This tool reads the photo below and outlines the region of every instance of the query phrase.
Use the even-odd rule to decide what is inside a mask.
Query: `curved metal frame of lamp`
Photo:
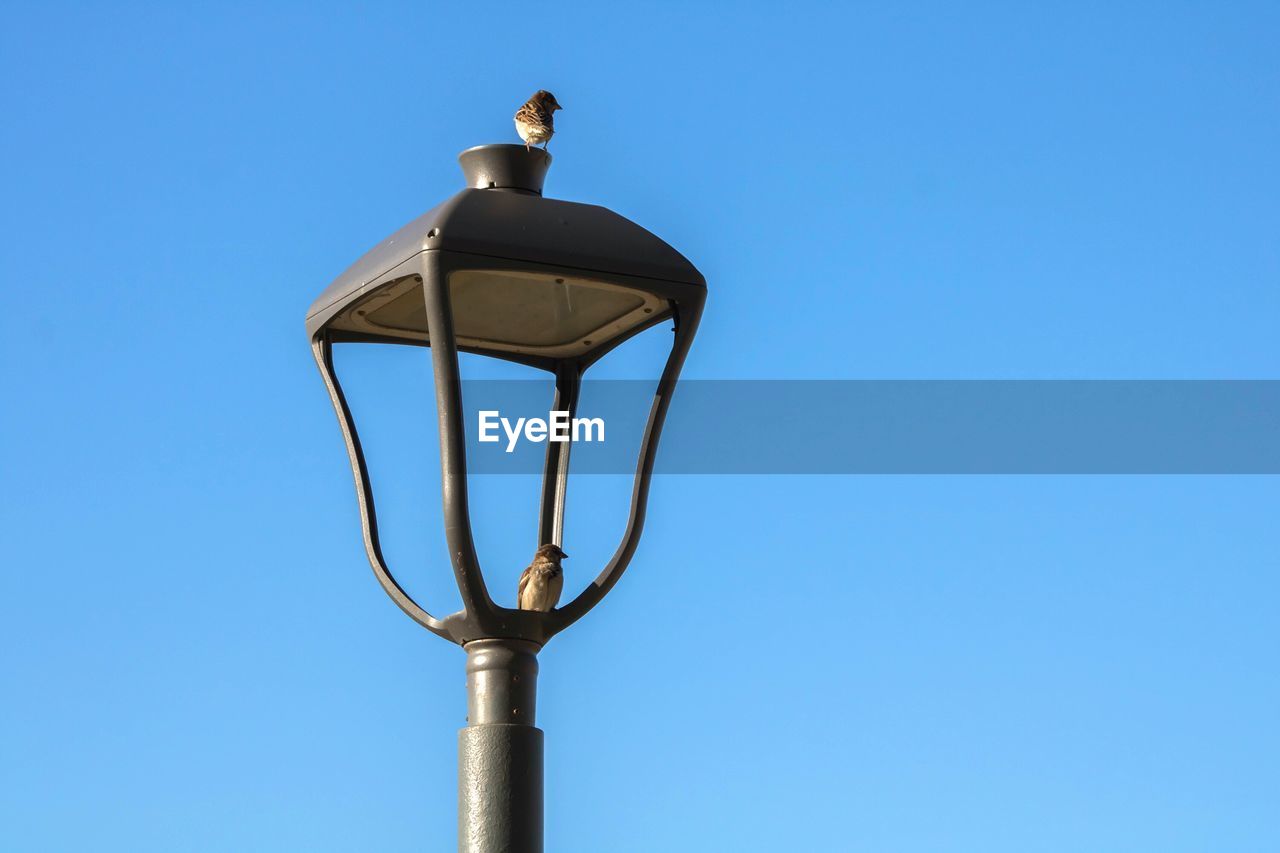
[[[346,398],[333,366],[332,340],[326,332],[313,338],[312,350],[339,420],[355,481],[363,539],[367,556],[378,582],[397,605],[414,621],[441,637],[452,639],[443,621],[433,616],[418,604],[398,583],[388,568],[381,550],[373,493],[361,444]]]
[[[582,375],[593,363],[627,339],[669,318],[675,322],[673,345],[656,388],[639,449],[628,518],[620,545],[599,575],[567,605],[546,613],[508,609],[495,604],[489,595],[476,552],[469,511],[465,433],[458,354],[447,284],[448,274],[455,269],[474,269],[474,263],[452,264],[444,252],[427,251],[419,255],[433,370],[440,439],[443,509],[446,539],[463,610],[440,619],[433,616],[400,586],[382,556],[371,484],[358,433],[333,365],[331,335],[322,331],[313,341],[313,350],[340,422],[355,480],[366,552],[379,583],[396,604],[419,625],[458,644],[484,638],[524,639],[541,645],[589,612],[620,579],[638,546],[645,519],[647,500],[661,432],[680,373],[697,328],[705,298],[705,290],[644,280],[645,289],[668,296],[672,309],[582,358],[555,360],[516,357],[512,359],[548,370],[557,377],[553,408],[576,413]],[[544,473],[538,531],[539,543],[561,543],[569,467],[569,442],[548,445]],[[529,266],[486,258],[486,267],[520,269]],[[604,276],[625,285],[628,277]]]
[[[704,298],[683,301],[676,304],[670,317],[675,324],[673,345],[656,388],[639,449],[628,518],[621,542],[609,562],[597,577],[569,603],[547,614],[547,637],[553,636],[583,617],[612,589],[628,566],[638,546],[643,530],[652,475],[663,425],[684,363],[700,320]],[[563,456],[564,471],[562,475],[567,479],[568,453]],[[564,493],[562,489],[559,495],[561,515],[563,511]]]

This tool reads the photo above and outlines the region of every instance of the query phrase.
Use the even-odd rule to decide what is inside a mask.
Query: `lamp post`
[[[614,586],[630,562],[640,539],[659,437],[683,361],[695,335],[706,294],[705,279],[683,256],[649,232],[603,207],[543,198],[541,189],[552,158],[546,152],[515,145],[489,145],[465,150],[459,157],[468,187],[412,222],[364,255],[323,292],[308,311],[306,326],[314,354],[337,413],[354,475],[366,552],[378,582],[404,612],[429,631],[462,646],[467,655],[468,724],[459,734],[459,850],[468,853],[537,853],[542,850],[542,731],[535,726],[537,653],[549,639],[585,615]],[[656,389],[638,454],[628,518],[620,545],[595,579],[577,596],[547,613],[498,607],[489,596],[474,545],[468,505],[466,453],[458,351],[514,361],[549,371],[555,378],[554,410],[575,414],[582,376],[589,367],[631,336],[669,319],[675,325],[672,347]],[[399,585],[383,556],[379,542],[374,497],[357,430],[333,366],[333,346],[342,344],[398,344],[430,347],[439,425],[445,536],[463,609],[445,617],[432,616]],[[570,443],[547,443],[536,545],[562,543]]]

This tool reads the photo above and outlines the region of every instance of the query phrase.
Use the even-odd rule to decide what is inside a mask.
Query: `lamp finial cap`
[[[541,195],[545,178],[552,160],[551,155],[544,150],[511,144],[494,144],[473,147],[463,151],[458,158],[469,187],[480,189],[492,189]]]

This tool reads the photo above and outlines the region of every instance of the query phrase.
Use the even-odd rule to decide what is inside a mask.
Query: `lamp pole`
[[[395,603],[418,624],[465,649],[468,723],[458,734],[458,848],[461,853],[540,853],[543,849],[543,733],[536,725],[537,654],[548,640],[588,613],[616,584],[638,548],[660,434],[681,368],[697,328],[706,294],[706,281],[687,259],[650,233],[605,208],[542,198],[542,183],[552,158],[545,152],[513,145],[492,145],[465,150],[459,157],[469,186],[408,225],[367,253],[323,292],[308,311],[307,328],[314,355],[337,414],[354,476],[366,553],[378,581]],[[599,574],[568,602],[545,613],[498,606],[489,595],[474,544],[467,491],[466,438],[458,351],[509,360],[547,371],[555,377],[554,411],[576,412],[582,374],[626,339],[669,320],[675,333],[640,442],[628,516],[621,543]],[[373,489],[358,432],[334,364],[334,346],[371,344],[430,346],[439,427],[444,533],[463,609],[440,619],[426,610],[397,582],[381,551]],[[569,467],[569,444],[548,443],[536,543],[561,545]]]
[[[458,828],[460,853],[490,853],[507,850],[513,853],[541,853],[543,846],[543,731],[536,727],[537,645],[522,640],[484,639],[465,644],[468,703],[467,727],[459,731]]]

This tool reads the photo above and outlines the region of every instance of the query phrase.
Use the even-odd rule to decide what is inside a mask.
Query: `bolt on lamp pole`
[[[469,186],[369,251],[322,293],[308,312],[307,327],[314,354],[339,419],[355,480],[366,553],[380,585],[403,611],[426,629],[463,647],[467,655],[468,725],[459,734],[459,850],[465,853],[538,853],[542,852],[543,734],[536,726],[537,653],[549,639],[589,612],[619,580],[638,547],[661,429],[705,301],[705,279],[684,257],[652,234],[605,208],[542,198],[542,183],[552,158],[544,152],[513,145],[494,145],[464,150],[460,158]],[[544,613],[497,606],[489,595],[474,544],[467,492],[466,446],[458,352],[468,352],[514,361],[549,371],[555,378],[554,410],[576,412],[582,376],[588,368],[623,341],[666,320],[674,323],[672,348],[654,394],[638,455],[628,518],[620,546],[596,578],[564,606]],[[371,343],[430,346],[439,425],[445,538],[464,609],[443,618],[432,616],[399,585],[382,555],[373,491],[359,436],[334,366],[334,345]],[[569,443],[548,443],[536,544],[561,544],[569,468]]]

